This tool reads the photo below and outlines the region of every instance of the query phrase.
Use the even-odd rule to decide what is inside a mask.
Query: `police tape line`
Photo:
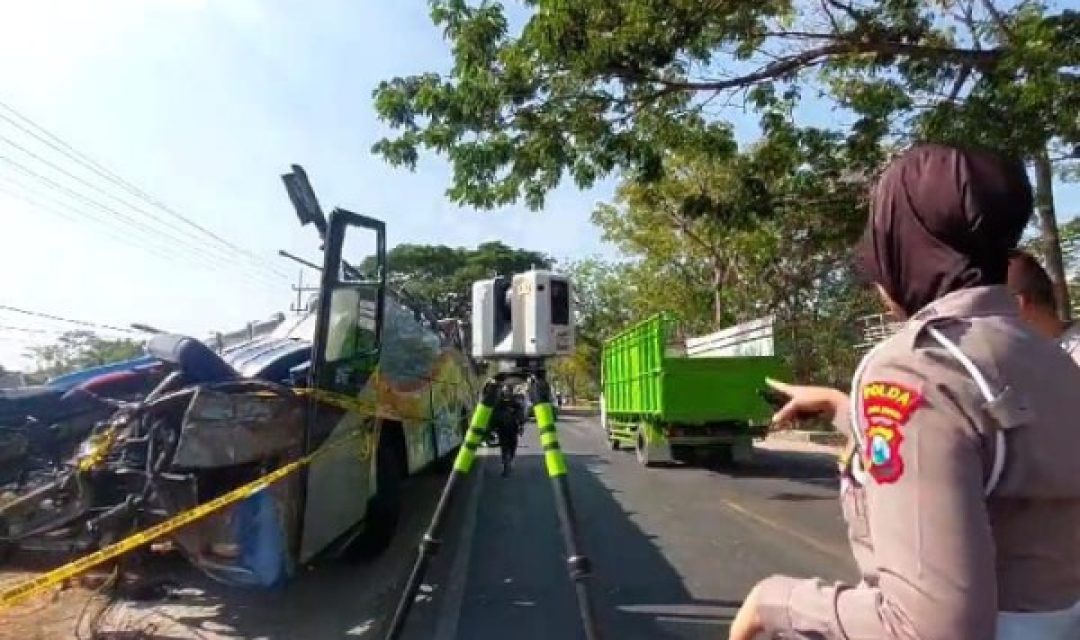
[[[252,496],[310,463],[317,458],[363,436],[366,430],[361,428],[324,445],[317,451],[287,463],[259,478],[121,540],[48,572],[0,592],[0,610],[6,609],[26,599],[43,592],[100,565],[174,532],[228,506]],[[354,411],[362,407],[362,403],[347,397],[321,391],[305,390],[303,394],[320,401]]]

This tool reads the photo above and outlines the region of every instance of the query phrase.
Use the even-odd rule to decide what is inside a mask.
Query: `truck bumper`
[[[666,439],[674,446],[702,447],[727,445],[751,442],[755,439],[764,437],[767,433],[767,427],[748,427],[735,430],[727,430],[703,434],[692,433],[685,433],[677,435],[668,435]]]

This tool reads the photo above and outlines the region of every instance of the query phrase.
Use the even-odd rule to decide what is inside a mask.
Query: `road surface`
[[[594,592],[598,617],[609,639],[721,639],[743,596],[758,579],[774,573],[848,579],[855,575],[836,501],[833,459],[825,454],[764,451],[753,465],[737,473],[686,467],[644,469],[630,451],[610,452],[595,419],[566,416],[560,423],[560,438],[569,463],[569,477],[584,548],[595,566]],[[496,450],[486,450],[451,512],[446,542],[433,564],[406,628],[405,640],[582,639],[573,591],[567,575],[552,495],[533,423],[529,424],[512,476],[500,478]],[[73,628],[78,621],[84,638],[91,627],[104,632],[98,637],[154,639],[380,639],[380,625],[390,613],[444,478],[431,472],[409,480],[407,498],[413,507],[390,551],[373,562],[356,565],[331,564],[307,571],[279,592],[245,592],[213,585],[181,563],[172,577],[187,588],[169,601],[121,602],[102,612],[97,602],[84,607],[85,595],[64,591],[55,602],[31,604],[0,619],[0,636],[30,640],[74,637]]]
[[[630,451],[611,452],[595,419],[569,417],[560,422],[560,440],[570,465],[569,477],[585,551],[595,566],[594,592],[598,617],[608,639],[723,638],[742,598],[757,580],[774,573],[850,580],[855,576],[837,503],[834,459],[827,455],[763,450],[755,463],[739,472],[684,467],[644,469]],[[477,471],[472,493],[459,504],[457,530],[436,562],[429,579],[430,596],[417,603],[406,634],[408,640],[570,639],[582,637],[573,591],[567,575],[552,495],[532,423],[511,477],[501,478],[496,457],[488,456]]]

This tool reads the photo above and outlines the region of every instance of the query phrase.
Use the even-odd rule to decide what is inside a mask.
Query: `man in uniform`
[[[1016,249],[1010,256],[1008,276],[1008,288],[1019,303],[1021,317],[1038,332],[1059,342],[1072,359],[1080,365],[1080,323],[1062,321],[1057,313],[1053,285],[1046,271],[1032,255]]]

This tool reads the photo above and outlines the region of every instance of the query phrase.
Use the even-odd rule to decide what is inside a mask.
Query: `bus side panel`
[[[464,437],[464,422],[467,420],[475,400],[467,362],[463,353],[455,349],[449,348],[444,350],[437,365],[432,388],[432,400],[434,437],[437,459],[447,455],[462,444]]]
[[[338,438],[347,437],[359,429],[362,434],[355,445],[332,447],[313,461],[309,467],[304,522],[299,562],[305,563],[350,529],[365,516],[369,499],[374,489],[374,444],[377,438],[375,418],[350,411],[342,414],[323,446],[338,442]]]

